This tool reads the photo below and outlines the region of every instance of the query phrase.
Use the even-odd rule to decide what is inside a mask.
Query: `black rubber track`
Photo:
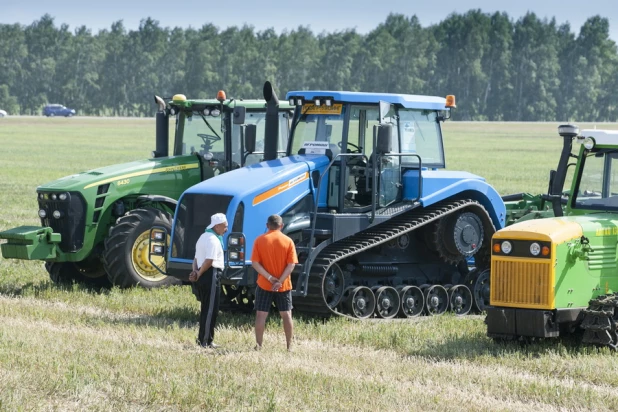
[[[333,264],[354,255],[392,240],[405,233],[411,232],[451,214],[463,210],[476,212],[483,222],[486,245],[488,245],[495,229],[487,210],[477,201],[466,199],[438,203],[426,208],[417,208],[393,218],[388,221],[370,228],[355,235],[329,245],[322,250],[312,263],[308,281],[307,297],[294,297],[294,309],[300,311],[321,316],[335,315],[340,316],[349,316],[329,307],[326,303],[322,293],[322,285],[324,276]],[[489,253],[489,247],[485,246],[476,254]]]

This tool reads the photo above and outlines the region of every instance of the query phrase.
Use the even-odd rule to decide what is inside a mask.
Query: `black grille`
[[[38,198],[39,210],[45,210],[46,216],[41,219],[42,226],[51,227],[55,233],[61,233],[60,249],[64,252],[75,252],[82,248],[84,240],[86,203],[80,193],[72,192],[73,193],[61,192],[67,195],[65,200],[59,200],[60,193],[42,192],[38,192]],[[60,212],[60,217],[56,218],[52,215],[56,211]],[[56,195],[56,199],[52,199],[52,195]]]
[[[176,253],[171,254],[174,257],[188,259],[193,259],[195,255],[195,247],[197,241],[206,228],[210,223],[210,217],[216,213],[222,213],[227,214],[227,210],[233,196],[202,194],[186,194],[182,199],[176,210],[176,228],[175,237],[182,233],[183,238],[182,247],[175,249]]]

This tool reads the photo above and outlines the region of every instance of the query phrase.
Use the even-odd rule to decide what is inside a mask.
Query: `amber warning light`
[[[456,102],[455,95],[447,95],[446,98],[446,102],[445,107],[452,108],[456,108]]]
[[[226,94],[223,90],[219,90],[221,91],[218,91],[216,99],[220,102],[222,103],[225,99],[226,101]]]

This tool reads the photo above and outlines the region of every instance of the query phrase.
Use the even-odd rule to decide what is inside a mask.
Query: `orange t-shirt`
[[[298,263],[294,242],[279,230],[269,230],[268,232],[257,237],[254,243],[251,259],[254,262],[260,263],[268,273],[277,278],[281,276],[287,265],[291,263]],[[259,274],[257,281],[258,286],[265,290],[272,291],[272,285],[265,276]],[[289,275],[284,281],[279,291],[280,292],[291,290],[293,286]]]

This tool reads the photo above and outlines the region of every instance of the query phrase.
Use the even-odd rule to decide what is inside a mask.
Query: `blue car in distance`
[[[49,117],[60,116],[71,117],[75,115],[76,111],[73,109],[68,108],[63,105],[59,104],[49,104],[44,107],[43,111],[43,115]]]

